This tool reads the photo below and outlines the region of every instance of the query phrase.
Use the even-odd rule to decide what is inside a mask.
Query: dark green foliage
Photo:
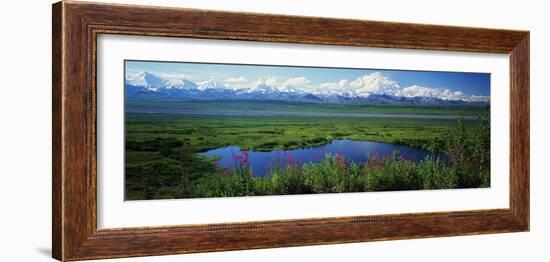
[[[457,179],[456,184],[456,188],[465,188],[486,187],[490,186],[490,113],[488,109],[480,118],[478,125],[473,132],[468,132],[465,126],[465,122],[462,118],[457,121],[457,127],[447,135],[439,139],[435,139],[429,143],[432,151],[446,152],[449,157],[449,165],[455,173]]]
[[[143,151],[156,151],[164,149],[171,149],[182,146],[183,144],[182,142],[176,139],[172,138],[162,138],[158,137],[154,139],[141,142],[131,141],[126,142],[126,150]]]

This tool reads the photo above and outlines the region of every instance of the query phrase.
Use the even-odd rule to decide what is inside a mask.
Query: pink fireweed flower
[[[243,166],[248,166],[249,164],[249,153],[248,151],[244,151],[242,154],[241,158],[241,162]]]
[[[457,162],[454,157],[450,154],[448,156],[449,161],[453,167],[454,166],[458,163]]]
[[[336,155],[335,159],[337,164],[338,164],[340,172],[342,173],[340,174],[343,174],[345,167],[345,161],[343,157],[337,154]]]
[[[238,162],[240,158],[241,157],[237,154],[239,153],[232,153],[232,157],[234,162]]]
[[[403,167],[403,168],[408,169],[409,165],[409,163],[406,159],[403,153],[402,155],[401,153],[400,157],[400,161]],[[405,175],[408,176],[408,172],[405,172]]]
[[[455,147],[455,155],[457,158],[461,158],[462,154],[462,148],[460,144],[457,144]]]
[[[291,153],[287,153],[287,158],[289,166],[290,165],[293,163],[293,158]]]
[[[481,164],[481,160],[477,157],[472,160],[472,161],[475,166],[480,166]]]
[[[462,156],[462,149],[460,145],[461,144],[456,144],[454,150],[454,154],[448,154],[449,159],[452,165],[454,166],[458,165]]]
[[[378,168],[381,164],[381,159],[378,153],[376,153],[369,158],[368,163],[371,168]]]

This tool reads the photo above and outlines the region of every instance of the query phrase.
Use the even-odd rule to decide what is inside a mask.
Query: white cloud
[[[381,94],[397,96],[400,96],[401,87],[398,83],[378,72],[377,72],[359,77],[350,82],[346,78],[336,82],[329,82],[320,84],[320,89],[319,93],[324,94],[337,94],[350,97],[356,96],[367,97],[372,94]]]
[[[267,85],[272,87],[276,87],[280,85],[275,77],[270,77],[272,78],[260,78],[256,80],[251,83],[251,87],[255,87],[261,85]]]
[[[240,77],[235,77],[229,78],[223,81],[226,83],[236,83],[234,84],[241,83],[247,83],[248,81],[248,79],[247,78],[243,76],[238,76]]]
[[[465,95],[459,91],[453,91],[449,89],[441,88],[435,88],[425,87],[414,85],[402,89],[402,96],[407,97],[430,97],[445,100],[450,100],[457,101],[455,100],[470,101],[488,101],[490,97],[486,96],[471,96]]]
[[[395,81],[389,78],[378,72],[376,72],[358,78],[349,84],[349,90],[355,95],[364,96],[368,96],[371,94],[378,94],[385,95],[400,96],[401,86]]]
[[[278,86],[279,91],[296,92],[302,93],[303,92],[307,92],[309,88],[308,88],[311,82],[310,80],[302,76],[301,77],[297,77],[291,78],[288,79]]]
[[[342,79],[342,80],[335,82],[331,82],[321,83],[320,86],[320,93],[328,93],[343,92],[347,88],[349,81],[346,79]]]
[[[160,76],[167,79],[174,80],[181,80],[186,79],[186,76],[183,74],[174,74],[166,73],[162,73],[158,76]]]
[[[250,84],[248,79],[247,78],[243,76],[238,76],[240,77],[234,77],[226,79],[223,81],[225,86],[231,88],[240,88],[248,86]]]
[[[436,97],[447,96],[451,93],[450,90],[446,89],[438,89],[414,85],[402,89],[402,96],[409,97],[427,96],[432,97]]]
[[[289,86],[298,87],[304,87],[310,84],[311,82],[310,80],[302,76],[300,77],[290,78],[283,82],[282,85],[283,86],[285,87]]]

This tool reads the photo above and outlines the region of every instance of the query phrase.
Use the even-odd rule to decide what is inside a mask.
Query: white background
[[[251,1],[240,0],[226,1],[134,1],[117,2],[141,3],[214,9],[381,20],[531,30],[531,160],[531,233],[522,233],[424,239],[292,248],[285,248],[129,259],[124,261],[246,261],[276,261],[298,259],[305,261],[332,261],[336,260],[361,261],[367,260],[378,261],[420,260],[425,261],[547,261],[550,257],[546,249],[550,240],[550,214],[548,210],[550,194],[547,188],[550,183],[547,165],[550,127],[547,120],[550,109],[546,101],[550,94],[545,78],[550,67],[550,28],[546,27],[548,7],[544,6],[544,1],[467,1],[396,1],[392,0],[376,1],[303,1],[293,0]],[[37,1],[11,1],[4,3],[0,12],[2,39],[0,43],[1,84],[0,95],[0,199],[1,203],[0,226],[1,261],[48,261],[51,254],[51,101],[51,1]]]
[[[509,60],[506,55],[492,54],[349,47],[233,41],[110,35],[100,35],[98,42],[98,121],[98,169],[98,228],[157,226],[180,224],[191,224],[289,219],[440,211],[473,210],[509,207],[509,65]],[[491,140],[500,142],[491,144],[491,188],[478,189],[351,193],[347,194],[317,194],[282,196],[245,197],[148,201],[123,201],[124,189],[124,133],[123,128],[124,102],[122,81],[124,77],[122,67],[124,58],[163,61],[193,61],[253,64],[382,68],[413,70],[467,71],[491,73]]]

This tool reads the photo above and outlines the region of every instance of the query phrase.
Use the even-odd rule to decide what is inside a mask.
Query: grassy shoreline
[[[214,116],[127,114],[126,119],[126,137],[128,141],[138,141],[151,140],[157,138],[170,138],[179,139],[191,149],[196,152],[201,152],[220,147],[232,145],[236,145],[245,150],[267,151],[274,150],[285,150],[301,148],[307,146],[316,146],[325,144],[337,139],[364,140],[405,145],[421,148],[424,142],[444,135],[456,125],[456,120],[432,119],[395,119],[373,118],[361,119],[350,117],[340,117],[336,118],[326,117],[278,116]],[[477,121],[465,121],[465,127],[469,129],[476,126]]]

